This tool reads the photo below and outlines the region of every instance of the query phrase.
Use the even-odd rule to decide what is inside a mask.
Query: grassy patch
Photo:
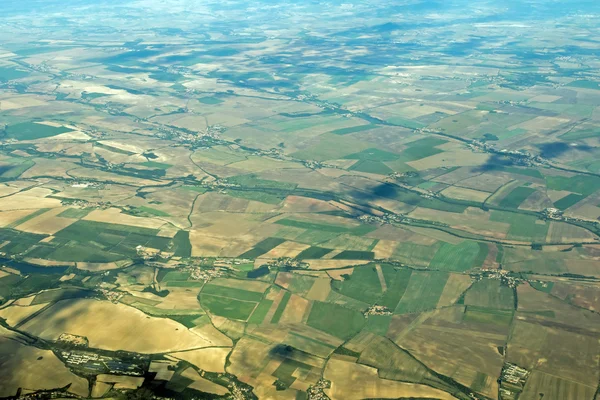
[[[25,77],[29,75],[29,72],[25,71],[21,71],[16,69],[5,67],[0,67],[0,81],[6,81],[24,78]]]
[[[278,323],[289,301],[291,296],[290,292],[286,291],[283,296],[278,306],[278,307],[271,320],[271,323],[275,324]]]
[[[59,217],[66,218],[79,219],[83,218],[89,214],[93,209],[91,208],[86,208],[82,209],[76,208],[69,208],[57,215]]]
[[[350,166],[349,170],[357,171],[376,174],[382,175],[386,175],[390,174],[394,172],[394,170],[382,162],[378,161],[366,160],[361,160]]]
[[[255,245],[255,247],[239,256],[241,258],[245,258],[252,259],[257,258],[273,249],[286,241],[285,239],[277,238],[267,238]]]
[[[210,284],[206,284],[203,288],[201,294],[205,294],[217,296],[226,297],[238,300],[258,302],[262,301],[263,294],[261,293],[248,291],[240,289],[216,285]],[[241,280],[240,285],[243,286],[243,282]]]
[[[413,272],[411,276],[406,290],[395,310],[396,314],[416,313],[436,308],[437,304],[445,286],[448,278],[448,273],[432,272]]]
[[[42,208],[42,209],[37,210],[34,212],[7,225],[6,228],[14,228],[36,217],[41,215],[50,210],[50,209],[46,208]]]
[[[501,207],[514,208],[518,208],[529,196],[533,194],[536,190],[532,188],[523,186],[524,187],[518,187],[513,190],[501,200],[499,204]]]
[[[13,125],[9,125],[6,129],[6,137],[21,140],[32,140],[50,137],[72,131],[71,129],[63,127],[57,127],[31,122],[26,122]]]
[[[369,315],[367,321],[367,325],[365,326],[365,330],[382,336],[386,335],[390,325],[392,316],[390,315]]]
[[[336,304],[320,302],[318,301],[313,303],[310,314],[307,321],[307,325],[342,339],[348,339],[356,334],[364,327],[366,320],[360,312],[346,308]]]
[[[173,244],[175,248],[174,256],[178,257],[190,257],[192,248],[189,237],[189,231],[178,231],[173,238]]]
[[[330,132],[337,135],[345,135],[353,133],[360,132],[373,129],[377,127],[377,126],[372,124],[369,124],[365,125],[361,125],[352,127],[337,129]]]
[[[468,270],[474,267],[479,267],[487,255],[487,246],[484,248],[480,246],[478,242],[466,240],[457,245],[447,243],[443,243],[441,247],[438,250],[430,263],[429,268],[450,271],[457,271],[459,272]],[[483,257],[479,254],[485,251]]]
[[[596,191],[600,189],[600,178],[595,176],[580,175],[576,175],[568,178],[561,176],[550,176],[546,177],[546,182],[548,189],[562,191],[567,191],[580,194],[584,196],[588,196]]]
[[[509,287],[501,284],[500,280],[488,279],[483,279],[474,283],[465,295],[464,304],[471,306],[476,306],[488,308],[507,309],[514,309],[514,295],[513,290]]]
[[[379,300],[377,304],[387,307],[391,310],[395,310],[400,300],[403,296],[408,286],[412,274],[412,270],[408,269],[401,269],[397,270],[389,265],[381,265],[382,270],[387,286],[387,290]]]
[[[264,192],[258,191],[246,191],[231,189],[230,188],[227,192],[228,195],[233,197],[240,198],[252,201],[256,201],[261,202],[267,204],[278,205],[284,200],[286,196],[282,194],[282,196]]]
[[[508,233],[508,239],[536,242],[540,243],[545,241],[549,227],[549,224],[543,221],[539,220],[534,216],[525,215],[498,211],[492,211],[490,219],[491,221],[509,223],[510,227]]]
[[[332,281],[332,288],[344,295],[369,304],[374,304],[382,294],[382,287],[375,266],[365,266],[361,267],[356,267],[351,275],[342,281]]]
[[[395,161],[400,157],[396,154],[375,148],[369,148],[357,153],[351,154],[343,158],[346,159],[354,159],[362,161],[380,162],[391,161]]]
[[[375,257],[375,253],[371,251],[346,250],[344,250],[338,254],[333,257],[333,259],[346,260],[373,260]]]
[[[256,308],[247,323],[256,324],[261,324],[266,316],[272,305],[274,301],[266,299],[263,299]]]
[[[561,210],[565,210],[573,206],[585,198],[585,196],[578,194],[576,194],[572,193],[560,199],[554,203],[554,207],[555,207]]]
[[[328,254],[333,250],[331,249],[323,248],[316,246],[312,246],[307,249],[302,251],[301,253],[296,256],[296,259],[302,260],[305,259],[319,259]]]
[[[554,282],[543,282],[545,283],[539,282],[530,282],[530,285],[535,289],[539,291],[541,291],[545,293],[549,293],[553,290]]]
[[[463,319],[466,322],[471,322],[504,326],[510,325],[513,315],[513,311],[509,310],[489,309],[480,307],[468,306],[467,305]]]
[[[253,174],[246,175],[241,175],[228,178],[227,181],[230,183],[239,185],[244,188],[257,189],[263,188],[285,190],[289,191],[294,190],[297,186],[297,184],[286,182],[282,182],[262,179]]]
[[[147,162],[140,163],[140,165],[155,169],[163,169],[165,170],[173,166],[169,164],[152,161],[145,161]]]
[[[256,302],[241,301],[229,298],[214,296],[202,293],[201,292],[200,299],[202,305],[213,314],[227,318],[237,320],[241,320],[245,321],[250,317],[256,306]]]

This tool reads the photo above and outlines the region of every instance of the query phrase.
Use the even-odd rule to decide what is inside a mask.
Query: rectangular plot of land
[[[331,290],[330,279],[326,278],[318,278],[313,284],[311,288],[307,294],[306,297],[311,300],[321,301],[325,301]]]
[[[448,274],[435,272],[413,272],[411,276],[406,290],[395,310],[395,314],[401,314],[421,312],[426,310],[433,309],[437,306],[441,295],[448,279]]]

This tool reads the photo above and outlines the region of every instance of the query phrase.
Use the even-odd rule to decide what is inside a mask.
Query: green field
[[[514,294],[512,288],[502,284],[499,280],[489,279],[483,279],[474,283],[465,295],[464,304],[470,306],[475,306],[487,308],[508,309],[514,309]]]
[[[359,236],[369,233],[377,229],[375,226],[367,225],[361,225],[356,227],[352,227],[330,224],[321,224],[316,222],[302,221],[290,218],[285,218],[277,221],[274,223],[281,225],[310,230],[334,233],[347,233]]]
[[[411,275],[406,290],[394,312],[397,314],[416,313],[436,308],[438,302],[448,279],[448,273],[432,272],[420,272],[414,271]]]
[[[393,174],[394,170],[382,162],[378,161],[366,160],[360,160],[352,165],[348,170],[384,175]]]
[[[57,215],[58,217],[67,218],[79,219],[83,218],[89,214],[92,210],[92,208],[69,208]]]
[[[245,290],[234,288],[210,284],[206,284],[203,288],[201,293],[204,294],[217,296],[226,297],[238,300],[258,302],[262,301],[263,294],[258,292],[247,291]],[[243,287],[243,281],[240,281],[240,286]]]
[[[257,258],[273,249],[286,241],[285,239],[277,238],[267,238],[255,245],[255,247],[245,252],[238,257],[252,259]]]
[[[330,132],[337,135],[346,135],[348,134],[360,132],[373,129],[377,127],[377,125],[368,124],[366,125],[360,125],[352,127],[337,129]]]
[[[275,324],[278,323],[291,297],[291,292],[286,291],[283,296],[271,320],[271,323]]]
[[[187,281],[190,277],[190,273],[188,272],[173,271],[169,271],[163,276],[161,276],[160,272],[158,278],[160,282],[179,281]],[[163,269],[161,271],[168,271]]]
[[[464,315],[463,320],[466,322],[472,322],[486,324],[490,324],[508,327],[512,321],[513,315],[513,310],[488,309],[483,307],[467,306]]]
[[[401,269],[394,269],[391,265],[381,265],[382,270],[387,286],[387,290],[377,304],[387,307],[391,310],[395,310],[396,309],[408,286],[413,270],[405,268]]]
[[[554,203],[554,207],[561,210],[565,210],[573,206],[585,198],[585,196],[578,194],[572,193],[562,198]]]
[[[400,242],[393,254],[394,259],[410,264],[422,266],[428,266],[435,255],[441,244],[436,243],[436,244],[429,246],[406,242]]]
[[[366,322],[365,318],[360,312],[346,308],[336,304],[315,301],[313,305],[307,321],[307,325],[342,339],[348,339],[354,335],[363,328]]]
[[[247,323],[254,324],[261,324],[266,316],[272,305],[273,304],[272,300],[263,299],[258,305],[252,314]]]
[[[35,211],[30,214],[11,223],[5,226],[5,228],[14,228],[36,217],[41,215],[50,210],[51,209],[43,208]]]
[[[31,122],[25,122],[17,124],[6,126],[6,137],[21,140],[32,140],[50,137],[72,131],[71,129],[63,127],[57,127]]]
[[[235,188],[230,188],[227,193],[229,196],[243,199],[252,201],[256,201],[268,204],[277,205],[281,203],[285,198],[287,196],[273,194],[259,191],[236,190]]]
[[[332,281],[332,287],[333,289],[344,295],[366,303],[373,304],[376,302],[383,292],[379,278],[375,266],[364,266],[362,267],[356,267],[353,273],[347,277],[342,281]]]
[[[296,256],[296,259],[302,260],[305,259],[317,259],[321,258],[326,255],[332,251],[332,249],[323,248],[316,246],[312,246],[304,250]]]
[[[373,260],[375,257],[375,253],[370,251],[348,250],[344,250],[338,254],[333,257],[333,259],[346,260]]]
[[[152,161],[145,161],[147,162],[140,163],[140,165],[155,169],[163,169],[165,170],[173,166],[170,164],[163,163]]]
[[[510,227],[507,235],[508,239],[520,240],[535,243],[540,243],[545,241],[549,227],[548,223],[538,219],[534,216],[510,213],[501,211],[492,211],[490,218],[491,221],[509,223]]]
[[[224,317],[236,320],[242,320],[244,321],[248,319],[258,303],[246,301],[241,301],[229,298],[204,294],[200,294],[200,301],[203,307],[213,314]]]
[[[189,231],[178,231],[176,235],[173,238],[173,245],[175,249],[174,254],[177,257],[191,257],[191,250],[192,250],[189,238]]]
[[[521,186],[523,187],[518,187],[513,190],[500,201],[499,205],[502,207],[513,208],[517,208],[532,194],[537,190],[529,187]]]
[[[546,177],[547,188],[552,190],[567,191],[580,194],[586,197],[600,189],[600,177],[585,175],[576,175],[571,177],[555,176],[550,176]]]
[[[447,243],[443,243],[436,253],[429,265],[430,268],[435,269],[450,271],[460,272],[468,270],[472,268],[481,266],[487,255],[488,249],[487,244],[466,240],[457,245]]]
[[[0,67],[0,81],[6,81],[20,79],[25,77],[29,75],[30,73],[26,71],[23,71],[12,68],[6,67]]]
[[[52,259],[62,261],[108,262],[137,256],[136,246],[140,245],[151,248],[166,250],[171,242],[171,238],[156,236],[159,230],[123,225],[80,220],[55,234],[55,238],[51,242],[38,246],[31,257]]]

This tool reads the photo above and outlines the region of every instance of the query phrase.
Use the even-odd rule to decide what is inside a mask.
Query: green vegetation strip
[[[271,321],[271,323],[275,324],[278,323],[290,299],[291,295],[291,293],[286,291],[283,296],[273,317]]]

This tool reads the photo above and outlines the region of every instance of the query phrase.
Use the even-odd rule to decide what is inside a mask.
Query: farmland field
[[[497,400],[599,399],[600,275],[600,29],[600,2],[591,0],[435,1],[182,1],[3,0],[0,11],[0,397],[21,400],[53,398],[300,400],[430,399]]]

